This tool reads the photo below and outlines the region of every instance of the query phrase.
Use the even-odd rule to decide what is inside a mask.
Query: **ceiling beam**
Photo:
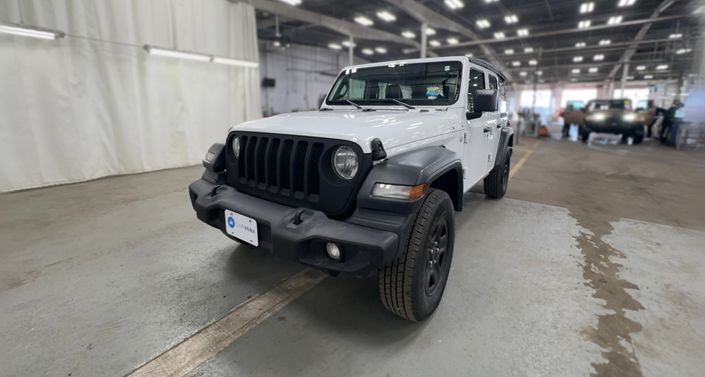
[[[420,47],[418,43],[412,40],[404,38],[398,35],[377,29],[360,25],[352,22],[339,19],[288,5],[283,3],[270,0],[251,0],[251,3],[256,9],[279,15],[291,20],[296,20],[324,27],[333,31],[347,36],[351,36],[356,39],[392,42],[411,46]]]
[[[643,24],[633,41],[635,43],[630,44],[616,65],[613,67],[608,76],[609,79],[613,79],[623,64],[628,63],[636,51],[639,41],[643,40],[648,32],[653,22],[648,22]],[[659,4],[647,20],[657,20],[661,14],[678,0],[665,0]]]
[[[467,27],[429,8],[415,0],[384,0],[388,3],[397,7],[407,13],[421,23],[425,23],[432,27],[452,31],[467,37],[473,40],[478,40],[481,38],[476,33]],[[511,79],[509,73],[499,59],[495,51],[489,46],[481,45],[480,48],[489,61],[492,64],[509,79]]]
[[[656,39],[636,41],[621,42],[617,42],[606,45],[591,45],[583,47],[565,47],[550,49],[542,49],[542,54],[557,54],[574,52],[579,51],[591,51],[591,53],[609,52],[611,51],[618,50],[623,51],[623,47],[633,45],[646,45],[668,43],[682,43],[683,39],[671,39],[666,38],[662,39]],[[514,56],[531,55],[535,55],[537,52],[531,52],[529,53],[518,50],[512,55],[502,55],[505,57],[510,58]],[[705,36],[693,36],[688,41],[692,41],[705,38]]]

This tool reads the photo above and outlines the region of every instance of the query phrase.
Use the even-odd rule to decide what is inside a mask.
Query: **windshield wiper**
[[[387,101],[391,101],[408,109],[415,109],[415,107],[404,102],[396,99],[394,98],[385,98],[379,100]]]
[[[358,109],[365,109],[362,106],[348,99],[343,99],[343,101],[344,101]]]

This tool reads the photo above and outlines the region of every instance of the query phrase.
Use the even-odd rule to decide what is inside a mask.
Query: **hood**
[[[381,110],[364,112],[360,110],[345,110],[317,111],[289,113],[243,123],[232,128],[231,131],[243,131],[295,135],[345,140],[357,143],[365,153],[370,153],[370,141],[378,137],[387,151],[403,145],[462,129],[461,120],[465,117],[457,114],[457,109],[450,108],[441,112],[431,108],[427,111],[411,110]]]

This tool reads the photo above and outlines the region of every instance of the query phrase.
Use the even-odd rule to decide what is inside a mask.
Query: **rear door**
[[[465,150],[463,154],[464,176],[464,189],[467,191],[476,183],[486,175],[489,162],[491,160],[490,143],[494,125],[498,121],[490,114],[484,113],[480,116],[466,121],[464,137],[464,146]],[[488,88],[486,71],[478,67],[471,67],[469,73],[469,91]]]
[[[488,145],[490,157],[488,160],[488,165],[486,170],[486,174],[490,172],[494,166],[501,132],[502,125],[507,123],[506,113],[504,113],[504,120],[499,108],[498,109],[499,111],[487,114],[488,120],[487,124],[492,127],[492,132],[486,136],[488,136]],[[500,89],[498,79],[494,73],[490,72],[488,74],[488,79],[489,89],[497,91],[498,98],[501,102]]]

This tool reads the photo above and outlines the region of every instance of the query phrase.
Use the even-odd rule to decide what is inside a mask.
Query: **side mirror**
[[[468,96],[468,113],[473,113],[477,114],[487,112],[495,112],[498,108],[498,101],[497,90],[491,89],[480,89],[476,90],[471,90]]]

